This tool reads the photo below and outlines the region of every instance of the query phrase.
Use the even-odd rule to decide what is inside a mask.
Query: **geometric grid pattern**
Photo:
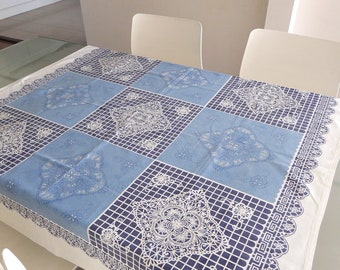
[[[270,86],[264,83],[240,78],[236,77],[232,77],[228,82],[209,103],[207,107],[261,122],[299,132],[305,132],[314,113],[314,109],[320,98],[319,94],[308,93],[285,87],[277,86]],[[255,108],[262,105],[258,103],[249,104],[244,98],[240,98],[239,92],[249,92],[254,89],[262,89],[260,88],[273,87],[276,88],[274,93],[281,91],[282,95],[286,100],[290,99],[296,103],[292,106],[280,107],[278,104],[276,109],[268,109],[267,111],[259,112],[252,110],[252,106]],[[278,100],[279,96],[260,96],[259,99],[263,101],[267,98],[274,100]],[[249,100],[253,100],[253,96],[249,96]],[[268,88],[264,92],[269,93]],[[267,99],[266,103],[269,103]]]
[[[90,135],[110,142],[114,144],[151,158],[157,158],[170,144],[176,137],[201,110],[201,106],[185,102],[164,96],[141,90],[132,88],[127,88],[75,126],[75,129],[82,131]],[[118,122],[114,119],[113,110],[119,111],[122,116],[124,113],[128,115],[122,124],[123,125],[121,133],[125,132],[126,136],[121,136],[119,132]],[[145,104],[152,100],[158,107],[158,113],[147,111]],[[125,126],[130,126],[134,125],[143,130],[132,130],[129,134],[126,130]],[[150,122],[158,117],[160,120],[152,125]],[[169,122],[160,126],[159,121],[163,123],[165,119]],[[145,126],[149,127],[146,130]]]
[[[128,267],[142,269],[228,269],[279,269],[276,259],[289,251],[285,238],[295,232],[296,228],[293,218],[302,214],[303,209],[299,201],[309,194],[305,184],[313,180],[310,170],[318,166],[315,158],[321,154],[319,147],[324,141],[323,136],[327,131],[326,125],[331,122],[330,115],[334,112],[331,107],[337,103],[333,99],[310,93],[306,93],[291,89],[279,87],[287,98],[297,101],[298,105],[287,108],[278,107],[277,110],[260,111],[252,110],[250,100],[242,97],[244,90],[260,88],[266,84],[233,77],[210,102],[207,107],[295,131],[306,133],[282,190],[274,206],[257,198],[205,178],[157,161],[153,162],[112,204],[89,228],[89,238],[95,247],[84,248],[83,244],[69,239],[63,227],[58,235],[62,236],[68,243],[81,248],[90,256],[99,257],[103,255],[95,254],[96,247],[123,263],[118,268],[115,261],[101,257],[101,261],[111,269],[124,269]],[[228,241],[228,247],[213,253],[197,254],[193,252],[161,266],[143,260],[140,255],[145,253],[141,244],[143,231],[139,226],[134,215],[136,206],[142,199],[145,204],[152,204],[153,200],[159,202],[168,198],[174,198],[191,190],[202,190],[209,207],[209,214],[213,218]],[[94,50],[93,52],[38,80],[16,92],[8,98],[0,101],[5,104],[62,74],[68,69],[90,76],[104,79],[129,86],[159,62],[145,59],[139,57],[125,58],[129,65],[119,69],[114,58],[118,58],[118,64],[126,55],[105,50]],[[24,139],[26,147],[20,156],[16,154],[5,158],[6,162],[14,165],[0,168],[5,172],[20,162],[64,132],[66,128],[7,107],[2,107],[0,113],[1,132],[8,132],[8,124],[12,123],[10,117],[25,122],[27,126],[33,127],[33,132],[28,134],[25,129]],[[81,130],[100,138],[106,138],[101,129],[108,131],[106,124],[95,118],[85,124],[79,126]],[[147,96],[146,92],[128,88],[131,94],[124,97],[133,107],[134,101],[139,94],[145,95],[147,102],[155,98],[161,102],[161,97],[155,94]],[[174,112],[180,118],[192,111],[198,112],[203,108],[197,107],[188,111],[189,102]],[[137,152],[141,150],[141,144],[137,143],[133,151]],[[39,214],[32,213],[28,218],[32,219],[39,218]],[[143,144],[144,148],[152,148],[154,141],[149,144]],[[47,227],[53,222],[47,222],[40,226]],[[114,130],[110,123],[107,127]],[[157,157],[163,150],[153,156]],[[167,142],[170,143],[177,135]],[[171,99],[165,98],[166,103]]]
[[[0,107],[0,134],[1,150],[0,175],[6,172],[31,156],[32,154],[48,144],[67,130],[67,128],[46,120],[6,106]],[[14,129],[8,130],[5,129],[9,126],[18,126]],[[21,126],[21,130],[19,130],[19,123]]]
[[[243,269],[249,262],[271,214],[273,206],[261,200],[199,176],[157,161],[153,162],[133,183],[89,228],[89,237],[91,242],[100,249],[108,251],[114,257],[117,244],[140,255],[145,254],[141,248],[141,229],[136,222],[133,209],[137,200],[151,203],[162,198],[170,198],[191,190],[202,190],[205,198],[208,202],[210,214],[222,232],[229,244],[225,249],[214,253],[190,254],[182,257],[176,261],[172,261],[163,265],[152,264],[154,269]],[[102,239],[103,232],[112,227],[113,223],[116,234],[113,243],[105,243]],[[141,269],[148,269],[145,260],[134,261],[134,267]],[[159,175],[167,176],[168,182],[161,181],[157,182]],[[246,215],[246,208],[250,214]]]
[[[76,66],[71,68],[70,70],[78,73],[108,81],[118,83],[124,85],[129,86],[135,82],[155,66],[161,62],[157,60],[153,60],[138,56],[134,56],[124,53],[120,52],[116,52],[108,50],[102,50],[102,52],[86,59]]]

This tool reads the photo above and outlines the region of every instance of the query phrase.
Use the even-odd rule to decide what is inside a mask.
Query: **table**
[[[55,62],[80,49],[85,46],[79,44],[43,37],[38,37],[19,42],[16,44],[0,50],[0,88],[5,86],[46,66]]]
[[[1,219],[56,254],[86,269],[310,269],[320,225],[327,202],[330,188],[340,154],[340,108],[338,99],[204,70],[200,70],[104,49],[88,46],[47,68],[32,74],[0,90],[1,106],[0,114],[1,140],[0,183]]]

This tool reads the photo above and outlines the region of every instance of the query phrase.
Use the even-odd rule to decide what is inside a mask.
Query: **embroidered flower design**
[[[179,107],[181,106],[177,106],[175,109],[178,115],[183,116],[188,115],[190,113],[190,109],[187,107],[183,106]]]
[[[152,178],[152,182],[153,184],[158,186],[159,185],[167,185],[172,183],[173,181],[169,175],[161,173],[159,173],[154,177]]]
[[[46,127],[39,127],[37,133],[37,139],[39,140],[43,138],[45,138],[52,134],[53,131],[50,128]]]
[[[169,198],[161,199],[154,199],[147,201],[136,202],[134,205],[134,212],[138,225],[142,231],[142,247],[144,259],[148,265],[155,263],[157,264],[166,263],[173,260],[177,260],[184,256],[194,254],[208,254],[223,250],[229,247],[228,242],[219,227],[210,214],[209,206],[202,191],[190,191]]]
[[[235,108],[235,106],[231,100],[229,99],[225,99],[221,101],[219,105],[225,108],[229,108],[231,109]]]
[[[88,65],[84,66],[83,65],[80,69],[81,71],[88,72],[92,72],[92,66]]]
[[[254,212],[254,210],[249,207],[248,207],[242,203],[231,203],[233,217],[237,219],[237,221],[238,221],[236,226],[232,226],[235,228],[238,227],[239,229],[242,225],[242,222],[245,220],[250,219]]]
[[[139,71],[143,70],[143,66],[139,63],[137,56],[129,55],[124,55],[120,56],[108,57],[99,59],[99,62],[102,68],[103,75],[104,74],[116,74],[131,71]]]
[[[171,128],[171,125],[168,119],[163,113],[162,104],[157,101],[155,102],[150,102],[134,106],[130,106],[111,109],[110,113],[112,118],[116,123],[116,135],[120,137],[124,137],[131,136],[143,133],[150,131],[154,131],[165,130]]]
[[[260,114],[282,109],[295,108],[299,107],[298,102],[289,96],[285,94],[279,86],[272,85],[268,84],[264,84],[256,87],[249,87],[237,89],[232,90],[237,94],[240,98],[244,100],[251,111],[256,114]]]
[[[145,149],[150,151],[156,148],[158,144],[156,141],[147,139],[145,140],[144,140],[139,144],[142,148],[146,148]]]
[[[96,131],[102,130],[102,120],[98,119],[96,120],[94,120],[88,123],[87,126],[88,129]]]
[[[135,100],[140,98],[140,94],[133,92],[129,92],[126,96],[126,100],[131,100],[129,101],[134,100]]]
[[[26,126],[26,121],[20,121],[22,122],[18,122],[1,126],[0,127],[0,156],[7,155],[19,154],[22,152],[23,144],[23,140],[24,140],[23,136],[25,132]]]
[[[114,226],[112,226],[110,227],[102,230],[102,231],[100,235],[100,240],[101,238],[102,242],[108,245],[113,245],[117,243],[121,240],[121,238],[118,233],[118,229]]]
[[[283,117],[282,116],[281,120],[283,123],[291,125],[295,125],[297,123],[298,119],[296,115],[287,115]]]
[[[226,167],[237,166],[247,162],[253,162],[267,160],[269,156],[269,152],[264,145],[257,141],[255,135],[249,130],[245,128],[241,127],[236,127],[224,131],[208,133],[202,134],[200,139],[203,143],[211,152],[212,157],[215,164],[221,167]]]

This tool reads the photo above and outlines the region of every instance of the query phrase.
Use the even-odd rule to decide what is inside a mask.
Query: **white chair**
[[[263,29],[255,29],[250,34],[243,58],[240,71],[240,77],[253,80],[262,81],[298,89],[315,92],[331,96],[339,96],[340,78],[340,43],[336,42],[271,30]]]
[[[8,249],[6,248],[2,250],[1,257],[1,264],[4,270],[26,270],[25,266],[20,262],[20,260]]]
[[[203,68],[202,61],[202,24],[197,21],[189,19],[171,17],[148,14],[137,14],[133,16],[131,34],[131,50],[132,54],[160,60],[198,68]]]

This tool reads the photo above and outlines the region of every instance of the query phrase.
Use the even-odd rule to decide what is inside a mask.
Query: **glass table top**
[[[0,50],[0,88],[7,85],[52,63],[84,47],[84,45],[42,37],[38,37],[33,39],[23,41],[16,44]]]

